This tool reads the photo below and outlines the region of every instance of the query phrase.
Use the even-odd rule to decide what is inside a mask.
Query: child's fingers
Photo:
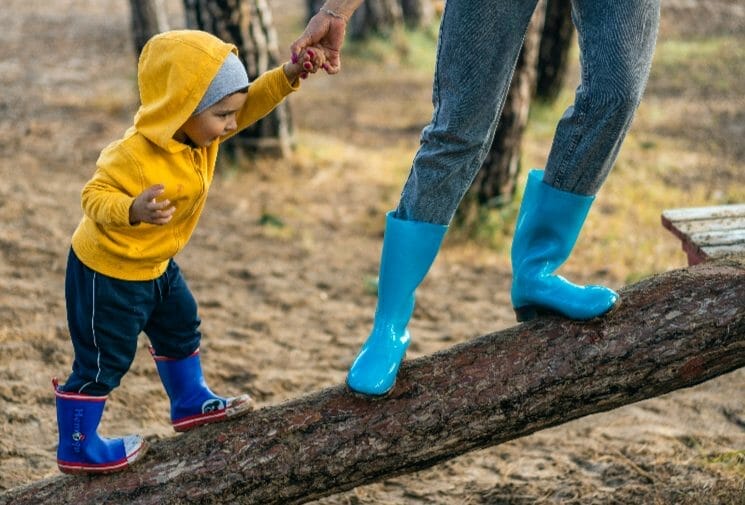
[[[308,61],[312,62],[315,66],[321,66],[325,61],[325,56],[324,51],[318,48],[310,48],[303,52],[300,56],[300,60],[304,61]]]
[[[168,223],[172,218],[176,207],[171,207],[164,210],[154,210],[150,213],[146,222],[152,224],[156,224],[160,225]]]
[[[155,198],[159,195],[163,193],[165,189],[164,185],[160,184],[156,184],[145,189],[142,194],[145,200],[151,200]]]
[[[312,63],[316,69],[321,68],[325,62],[325,58],[323,50],[317,49],[318,50],[309,49],[306,54],[308,55],[309,59]]]
[[[155,199],[148,201],[147,207],[148,209],[153,210],[158,210],[167,208],[170,204],[171,203],[168,199],[160,201],[156,201]]]
[[[165,217],[169,218],[173,215],[175,211],[175,207],[169,207],[171,208],[161,210],[157,210],[153,213],[158,217]]]
[[[320,67],[309,62],[306,62],[303,66],[303,73],[316,73],[320,68]]]
[[[300,77],[301,79],[305,79],[311,74],[317,73],[319,69],[323,68],[326,69],[325,64],[326,60],[323,51],[315,47],[308,48],[299,53],[295,59],[295,55],[293,55],[293,63],[295,62],[299,65],[301,70]]]
[[[160,225],[164,225],[168,223],[171,219],[171,217],[167,217],[169,218],[164,218],[154,219],[150,221],[146,221],[150,224]]]

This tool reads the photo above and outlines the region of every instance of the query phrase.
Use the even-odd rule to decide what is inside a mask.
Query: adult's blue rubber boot
[[[170,401],[170,411],[171,421],[175,431],[180,432],[187,431],[198,426],[221,421],[248,413],[253,407],[252,399],[246,394],[237,397],[223,398],[213,393],[205,383],[198,349],[188,357],[181,359],[177,359],[156,355],[154,349],[150,348],[151,353],[155,361],[158,372]]]
[[[52,379],[56,400],[59,441],[57,451],[57,463],[60,470],[65,473],[74,474],[113,473],[124,469],[132,464],[146,452],[147,444],[140,436],[132,435],[114,439],[103,438],[96,432],[103,413],[107,396],[94,396],[60,391],[56,379]]]
[[[372,396],[383,396],[393,388],[399,368],[410,342],[410,336],[407,326],[414,309],[414,292],[426,275],[440,248],[447,226],[422,222],[401,220],[394,217],[390,211],[387,215],[378,286],[378,298],[372,331],[352,364],[347,377],[347,385],[354,392]]]
[[[583,286],[577,285],[554,273],[568,258],[575,244],[595,197],[576,194],[556,189],[544,183],[542,170],[532,170],[529,175],[520,210],[513,239],[511,254],[513,274],[511,293],[512,302],[518,321],[528,321],[542,314],[555,313],[576,320],[588,320],[606,313],[615,305],[619,297],[616,292],[606,287],[594,285]]]

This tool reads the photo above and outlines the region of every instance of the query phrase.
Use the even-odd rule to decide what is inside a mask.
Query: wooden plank
[[[677,221],[669,222],[681,232],[690,235],[696,233],[710,231],[743,230],[745,230],[745,217],[738,217],[734,218],[724,218],[712,220]]]
[[[745,244],[745,227],[744,229],[721,231],[707,231],[690,234],[689,237],[691,241],[700,246],[732,245],[741,244]]]
[[[745,255],[745,204],[735,204],[731,205],[671,209],[663,211],[661,218],[663,226],[669,230],[682,241],[682,249],[687,253],[689,265],[693,265],[709,259],[718,258],[734,255]]]
[[[689,221],[703,219],[715,219],[730,218],[745,217],[745,204],[732,204],[728,205],[701,207],[697,207],[664,210],[662,215],[671,221]]]
[[[701,248],[708,259],[715,259],[733,256],[745,256],[745,244],[741,243],[739,244],[715,246],[709,246]]]

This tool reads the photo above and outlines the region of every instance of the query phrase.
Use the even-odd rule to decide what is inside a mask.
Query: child
[[[133,435],[115,439],[101,438],[97,432],[107,394],[119,384],[135,356],[139,332],[147,333],[156,366],[170,401],[172,424],[177,432],[244,414],[253,407],[249,395],[222,399],[205,385],[199,358],[200,331],[197,305],[173,257],[185,246],[198,222],[214,172],[219,143],[263,117],[299,87],[299,78],[317,70],[324,63],[321,50],[307,50],[297,59],[260,76],[251,86],[235,47],[205,32],[185,30],[163,33],[152,38],[143,49],[137,70],[141,105],[124,137],[104,148],[97,162],[97,170],[82,192],[83,217],[72,238],[66,274],[66,295],[68,322],[75,355],[71,373],[64,385],[54,383],[59,434],[57,461],[62,473],[107,473],[124,469],[144,454],[146,446],[141,437]]]

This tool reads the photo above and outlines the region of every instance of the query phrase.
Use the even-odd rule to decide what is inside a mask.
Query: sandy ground
[[[203,219],[188,248],[177,258],[199,302],[203,323],[203,361],[208,383],[221,394],[251,393],[262,407],[343,381],[349,363],[369,329],[376,299],[369,285],[377,272],[384,212],[394,203],[421,128],[430,113],[428,82],[412,82],[404,73],[381,84],[349,68],[345,76],[308,81],[304,97],[293,97],[299,148],[294,159],[278,162],[258,160],[251,171],[227,170],[215,180]],[[58,473],[54,461],[56,442],[55,410],[50,378],[67,376],[72,358],[65,320],[63,282],[69,238],[80,216],[79,191],[91,173],[99,150],[126,129],[137,104],[126,1],[66,0],[53,3],[39,0],[4,0],[0,15],[0,237],[0,491]],[[745,370],[740,370],[698,386],[580,420],[495,447],[474,452],[422,472],[385,481],[316,502],[326,504],[395,503],[422,504],[637,503],[745,503]],[[408,356],[427,354],[469,338],[514,324],[508,294],[511,271],[504,255],[490,254],[463,244],[448,244],[419,292],[418,308],[411,326],[415,339]],[[108,435],[138,432],[150,437],[171,437],[167,401],[142,338],[135,364],[107,405],[101,432]],[[721,26],[742,31],[745,15],[737,2],[678,2],[665,9],[694,34],[700,20],[717,18]],[[396,145],[409,156],[389,172],[386,147]],[[277,0],[277,11],[301,11],[302,1]],[[731,133],[737,144],[728,152],[742,163],[742,134]],[[283,228],[259,224],[262,214],[277,216],[284,224]],[[352,89],[366,82],[369,100],[358,100]],[[329,86],[337,86],[332,108],[322,92]],[[612,277],[603,281],[619,288],[624,280]],[[334,163],[321,153],[336,148]],[[742,130],[742,108],[733,124]],[[682,252],[670,265],[683,265]],[[178,1],[168,5],[177,14]]]

